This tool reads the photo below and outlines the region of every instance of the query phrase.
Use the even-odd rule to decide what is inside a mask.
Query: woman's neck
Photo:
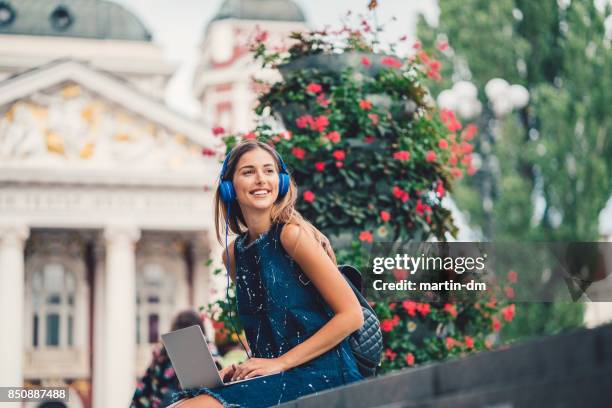
[[[243,211],[243,215],[247,226],[249,239],[248,241],[251,242],[257,238],[257,237],[266,232],[271,228],[272,224],[270,215],[270,211],[261,212],[257,212]]]

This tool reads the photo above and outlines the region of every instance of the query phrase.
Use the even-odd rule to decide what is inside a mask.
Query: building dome
[[[294,3],[290,0],[225,0],[218,11],[213,20],[232,19],[278,21],[290,21],[305,22],[305,18],[301,9]]]
[[[135,41],[151,41],[151,34],[139,19],[120,5],[106,1],[96,0],[0,0],[0,34],[75,37],[101,39],[111,39]]]

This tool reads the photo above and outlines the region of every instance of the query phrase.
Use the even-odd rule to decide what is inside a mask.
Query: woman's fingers
[[[264,374],[263,369],[257,369],[250,372],[250,373],[245,376],[245,379],[251,378],[263,375]]]

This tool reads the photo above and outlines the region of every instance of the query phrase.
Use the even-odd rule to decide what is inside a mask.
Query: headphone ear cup
[[[288,174],[284,173],[279,173],[279,197],[284,197],[287,193],[289,191],[290,181],[290,177]]]
[[[231,204],[234,200],[236,198],[236,194],[234,189],[233,184],[231,181],[225,180],[220,183],[219,192],[220,190],[220,197],[223,202],[227,205]]]

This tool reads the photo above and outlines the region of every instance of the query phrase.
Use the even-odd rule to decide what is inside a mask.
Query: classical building
[[[255,36],[264,32],[269,48],[288,48],[288,37],[292,32],[303,31],[307,28],[304,15],[297,5],[287,0],[225,0],[217,13],[207,26],[200,48],[201,52],[199,63],[194,77],[193,90],[195,98],[202,103],[204,117],[215,126],[220,126],[231,132],[243,132],[251,130],[255,122],[253,110],[256,104],[257,86],[253,81],[253,77],[270,81],[279,78],[276,71],[262,70],[258,64],[252,61],[248,45]]]

